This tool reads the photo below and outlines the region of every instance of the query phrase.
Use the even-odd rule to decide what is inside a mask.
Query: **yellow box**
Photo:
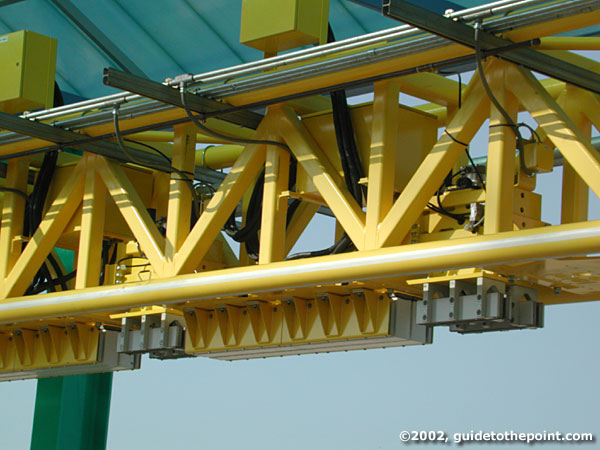
[[[0,71],[0,111],[12,114],[42,108],[48,108],[53,106],[57,43],[56,39],[45,36],[29,31],[18,31],[0,37],[0,63],[2,67]]]
[[[329,0],[243,0],[241,18],[240,42],[246,45],[270,54],[314,43],[326,43],[327,37],[329,6]]]
[[[399,151],[396,157],[394,180],[394,185],[397,192],[401,192],[437,140],[437,120],[434,116],[403,105],[399,105],[400,115],[397,138]],[[334,127],[332,112],[322,112],[303,117],[302,121],[311,135],[318,143],[321,149],[343,179],[343,172]],[[360,105],[351,106],[351,113],[357,145],[364,173],[368,176],[368,168],[371,140],[371,133],[373,121],[372,108],[372,103]],[[311,179],[299,165],[296,182],[296,191],[302,194],[311,194],[317,192]]]
[[[554,163],[554,147],[547,143],[542,143],[535,142],[531,143],[524,144],[524,159],[526,167],[530,170],[534,170],[540,173],[547,173],[552,172]]]

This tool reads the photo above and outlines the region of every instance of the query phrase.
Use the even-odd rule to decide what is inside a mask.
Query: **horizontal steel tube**
[[[550,258],[583,255],[600,251],[600,221],[587,222],[508,232],[442,242],[424,243],[384,249],[274,263],[268,265],[226,269],[205,273],[178,276],[173,278],[106,287],[94,288],[3,300],[0,304],[0,323],[5,324],[33,320],[121,310],[148,305],[162,305],[222,297],[243,295],[327,284],[423,274],[436,271],[528,261]]]
[[[80,117],[56,121],[54,125],[61,127],[67,127],[73,130],[79,129],[84,127],[106,123],[111,120],[111,113],[99,112]],[[120,109],[125,119],[129,113],[132,117],[144,114],[150,114],[156,112],[168,110],[174,108],[155,101],[144,101],[141,103],[128,106],[124,106]],[[89,104],[90,101],[74,104],[69,106],[79,109],[83,104],[88,105],[89,111],[99,106],[108,107],[125,99],[130,100],[134,97],[132,93],[124,93],[104,97],[93,100],[100,103],[93,104]],[[539,21],[535,14],[529,12],[526,14],[516,14],[516,15],[493,20],[485,23],[485,28],[487,31],[488,25],[493,27],[497,20],[505,21],[518,19],[520,16],[524,16],[528,23]],[[14,133],[6,133],[0,137],[0,145],[22,141],[29,139]],[[589,1],[578,1],[562,2],[572,5],[589,4]],[[59,109],[55,108],[50,110],[39,112],[38,120],[44,117],[42,113],[47,113],[51,114]],[[561,4],[552,6],[554,15],[561,8]],[[510,29],[514,28],[508,23],[503,23],[503,29]],[[300,52],[295,52],[287,55],[282,55],[282,57],[292,57]],[[70,111],[61,109],[61,115],[66,115]],[[208,88],[205,92],[208,95],[213,95]],[[595,9],[600,8],[600,4],[596,3]],[[247,83],[256,83],[251,78]],[[396,31],[401,28],[406,29],[404,26],[395,28]],[[348,66],[341,66],[345,69],[350,68],[349,64]],[[220,89],[222,86],[215,86],[214,89]],[[496,32],[502,31],[502,29],[494,30]],[[282,76],[277,72],[276,76]],[[379,51],[384,51],[384,47]],[[135,99],[140,99],[136,95]],[[319,48],[326,47],[321,45]],[[359,38],[353,38],[348,41]],[[204,76],[208,74],[197,75]]]

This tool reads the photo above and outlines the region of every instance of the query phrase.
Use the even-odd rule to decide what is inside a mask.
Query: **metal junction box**
[[[43,108],[49,108],[53,106],[55,71],[56,61],[57,43],[56,39],[45,36],[29,31],[18,31],[0,37],[0,110],[11,114]]]
[[[242,9],[240,39],[241,43],[269,54],[274,54],[278,52],[316,43],[325,43],[327,39],[327,30],[329,7],[329,0],[243,0]]]

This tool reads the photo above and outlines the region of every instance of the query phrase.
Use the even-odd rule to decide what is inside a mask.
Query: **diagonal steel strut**
[[[426,31],[472,48],[476,46],[474,28],[464,23],[442,16],[403,0],[385,0],[383,4],[383,14],[402,22],[419,28]],[[600,75],[588,70],[567,62],[529,48],[516,48],[502,52],[501,58],[548,76],[588,90],[600,94]],[[482,50],[487,51],[502,47],[511,46],[512,42],[481,30],[479,36],[479,43]]]

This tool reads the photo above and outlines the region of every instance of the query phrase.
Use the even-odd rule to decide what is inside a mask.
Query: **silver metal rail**
[[[317,58],[381,42],[392,41],[389,45],[384,46],[329,60],[262,75],[244,80],[211,86],[198,90],[198,93],[215,98],[222,98],[227,96],[297,79],[302,79],[318,73],[322,74],[324,70],[332,71],[341,70],[448,44],[446,40],[430,35],[411,27],[402,26],[279,56],[262,61],[257,61],[193,76],[196,85],[223,79],[228,79],[254,72],[298,63],[308,59]],[[34,113],[25,114],[21,117],[39,120],[56,118],[70,114],[91,112],[80,117],[58,120],[52,125],[71,130],[107,123],[112,120],[112,109],[114,104],[121,104],[120,115],[123,119],[169,110],[175,107],[153,100],[148,100],[136,94],[125,92]],[[522,0],[518,1],[499,1],[449,14],[453,18],[469,20],[538,5],[533,11],[519,12],[506,17],[494,18],[484,23],[484,29],[496,33],[530,25],[553,19],[579,13],[588,10],[600,9],[600,3],[596,0],[572,0],[544,6],[547,1],[535,0]],[[5,133],[0,138],[0,145],[23,141],[30,138],[16,133]],[[406,38],[419,33],[422,37],[400,43],[393,41]],[[112,108],[107,111],[102,108]]]

